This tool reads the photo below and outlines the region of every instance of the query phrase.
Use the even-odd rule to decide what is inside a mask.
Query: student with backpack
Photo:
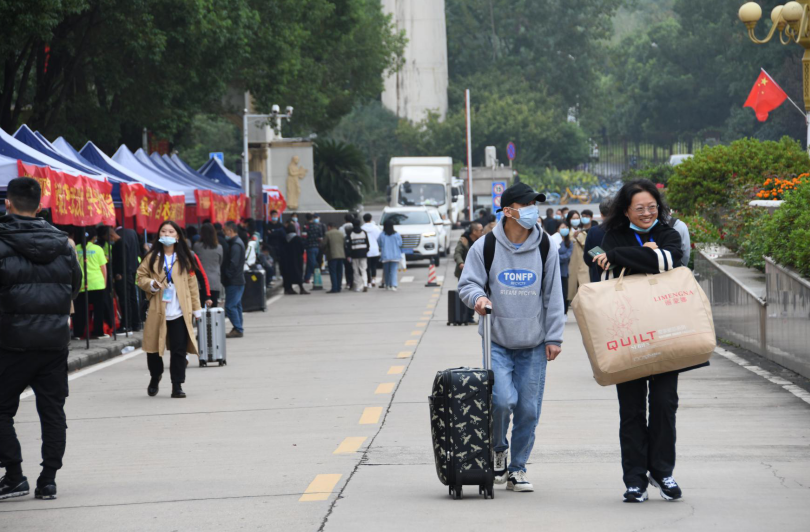
[[[545,202],[545,197],[524,183],[517,183],[504,192],[501,203],[504,217],[485,238],[478,239],[469,251],[458,287],[463,302],[483,317],[487,306],[492,306],[492,369],[494,373],[493,404],[493,440],[495,483],[507,483],[507,489],[515,491],[534,491],[526,475],[526,464],[534,444],[536,427],[539,420],[545,381],[546,364],[560,355],[565,321],[558,250],[538,223],[539,212],[536,202]],[[511,416],[513,425],[511,445],[506,438]],[[507,452],[511,446],[511,463],[507,465]],[[479,325],[479,333],[483,334],[483,325]]]

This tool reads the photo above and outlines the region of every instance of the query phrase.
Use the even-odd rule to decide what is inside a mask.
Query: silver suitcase
[[[204,309],[201,317],[197,323],[197,339],[199,354],[199,366],[204,367],[210,364],[217,363],[222,366],[227,364],[226,351],[226,337],[225,312],[223,308],[211,308]]]

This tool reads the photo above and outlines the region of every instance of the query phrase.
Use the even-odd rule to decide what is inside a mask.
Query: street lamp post
[[[286,106],[286,113],[281,113],[278,105],[273,105],[271,114],[249,114],[248,109],[244,109],[243,118],[243,146],[242,169],[242,180],[243,188],[247,197],[250,198],[249,181],[249,133],[248,124],[250,120],[262,120],[273,125],[275,135],[281,138],[281,131],[282,119],[286,118],[288,122],[291,120],[294,110],[293,106]]]
[[[805,49],[802,61],[803,83],[803,95],[808,131],[808,140],[807,147],[810,152],[810,0],[790,1],[784,5],[776,6],[771,13],[772,26],[767,36],[763,39],[758,39],[755,34],[755,28],[758,22],[762,17],[762,8],[755,2],[748,2],[739,9],[739,17],[748,29],[749,38],[756,44],[764,44],[770,41],[778,32],[780,42],[784,45],[795,43],[800,45]]]

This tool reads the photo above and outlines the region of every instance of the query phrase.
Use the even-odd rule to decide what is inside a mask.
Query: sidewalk
[[[68,363],[68,372],[70,373],[121,355],[124,349],[131,347],[136,349],[141,347],[142,339],[142,332],[130,333],[128,337],[123,334],[119,334],[116,341],[112,337],[95,340],[90,340],[90,348],[87,350],[87,345],[85,340],[71,340],[69,348]]]

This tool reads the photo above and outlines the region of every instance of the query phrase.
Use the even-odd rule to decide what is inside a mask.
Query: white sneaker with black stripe
[[[533,492],[534,490],[533,485],[528,481],[526,472],[522,471],[518,471],[509,473],[506,489],[518,492]]]
[[[507,467],[507,450],[502,452],[496,452],[495,455],[493,468],[494,472],[494,484],[502,484],[506,483],[508,474]]]

